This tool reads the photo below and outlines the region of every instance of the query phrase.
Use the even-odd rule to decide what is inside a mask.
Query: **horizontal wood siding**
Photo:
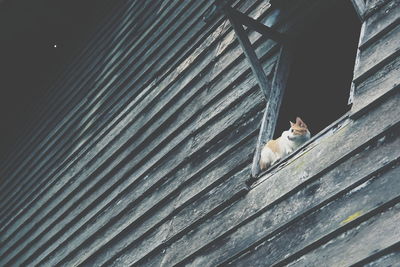
[[[51,98],[55,104],[42,108],[40,122],[22,139],[20,147],[1,164],[0,229],[0,266],[214,266],[230,264],[236,266],[318,266],[340,263],[345,266],[359,263],[375,266],[398,261],[400,235],[399,220],[400,133],[399,50],[399,1],[368,1],[354,76],[354,103],[349,117],[288,161],[283,167],[266,174],[250,187],[246,183],[251,174],[251,166],[259,129],[266,102],[229,22],[221,16],[208,23],[202,22],[202,15],[210,6],[212,1],[153,0],[144,2],[123,0],[110,14],[75,61],[53,86]],[[337,0],[297,0],[278,15],[277,7],[261,0],[234,0],[232,6],[283,33],[296,36],[317,18],[322,10],[328,10]],[[250,40],[268,78],[274,72],[279,54],[279,44],[247,29]]]
[[[360,44],[354,78],[355,88],[354,104],[351,111],[356,114],[375,101],[381,97],[395,90],[399,90],[400,78],[399,58],[400,36],[400,1],[394,0],[379,4],[376,2],[370,1],[369,7],[379,7],[370,12],[363,25],[360,41]]]

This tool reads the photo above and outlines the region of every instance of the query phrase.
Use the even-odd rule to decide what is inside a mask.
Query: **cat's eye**
[[[291,132],[294,133],[294,129],[291,129]]]

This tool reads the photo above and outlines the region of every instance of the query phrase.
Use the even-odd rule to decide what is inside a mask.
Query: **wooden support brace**
[[[231,17],[235,18],[235,20],[242,24],[259,33],[275,41],[280,43],[284,42],[284,35],[271,28],[252,18],[233,8],[229,6],[225,6],[224,9],[225,14],[229,13]]]
[[[258,83],[267,101],[262,121],[252,167],[252,177],[256,178],[260,172],[259,164],[260,152],[266,141],[273,137],[279,110],[283,96],[289,72],[290,54],[291,50],[286,42],[284,42],[284,38],[282,34],[236,10],[229,6],[220,4],[218,10],[224,13],[230,22],[246,57],[250,64],[253,73],[256,77]],[[244,29],[243,25],[264,35],[282,44],[277,62],[275,68],[272,84],[268,79],[260,62]],[[210,13],[215,13],[217,9]],[[213,14],[207,16],[212,17]]]
[[[276,63],[275,68],[270,95],[267,102],[259,133],[256,149],[253,159],[252,170],[251,169],[252,178],[256,178],[260,172],[259,163],[261,150],[267,141],[273,138],[274,132],[276,125],[278,114],[283,97],[287,82],[290,69],[292,54],[291,56],[292,50],[289,45],[281,45],[280,53]]]
[[[245,31],[241,23],[237,21],[235,17],[229,12],[225,12],[225,14],[229,20],[232,25],[235,32],[238,38],[238,40],[242,48],[244,53],[250,64],[253,74],[255,75],[259,85],[266,99],[268,99],[270,92],[270,88],[268,84],[268,79],[257,56]]]

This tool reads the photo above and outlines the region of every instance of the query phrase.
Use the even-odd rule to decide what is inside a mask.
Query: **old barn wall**
[[[399,130],[400,109],[399,80],[400,0],[368,1],[366,18],[363,24],[355,71],[353,105],[348,118],[288,161],[285,166],[260,178],[255,184],[248,186],[251,164],[265,101],[229,23],[223,17],[206,24],[201,16],[212,3],[204,1],[154,0],[150,1],[125,1],[111,13],[73,64],[55,84],[52,95],[53,104],[42,108],[42,115],[31,131],[22,138],[20,147],[1,164],[1,230],[0,265],[5,266],[78,266],[155,266],[232,264],[239,266],[269,266],[276,265],[315,266],[341,264],[370,263],[371,267],[399,259],[400,236],[399,213],[400,205],[399,162],[400,148]],[[321,9],[328,9],[336,0],[298,0],[280,15],[267,1],[239,0],[233,2],[238,9],[275,27],[282,32],[295,33],[306,27]],[[272,73],[279,49],[277,44],[250,31],[250,37],[267,74]]]

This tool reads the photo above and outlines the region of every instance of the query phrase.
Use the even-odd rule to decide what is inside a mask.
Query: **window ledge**
[[[305,143],[292,153],[284,158],[277,164],[273,166],[267,170],[260,173],[257,178],[252,178],[248,179],[246,183],[252,188],[257,186],[267,180],[276,173],[280,171],[293,162],[304,155],[311,150],[316,146],[323,140],[332,135],[339,130],[348,124],[351,120],[349,117],[349,113],[346,114],[325,128]]]

